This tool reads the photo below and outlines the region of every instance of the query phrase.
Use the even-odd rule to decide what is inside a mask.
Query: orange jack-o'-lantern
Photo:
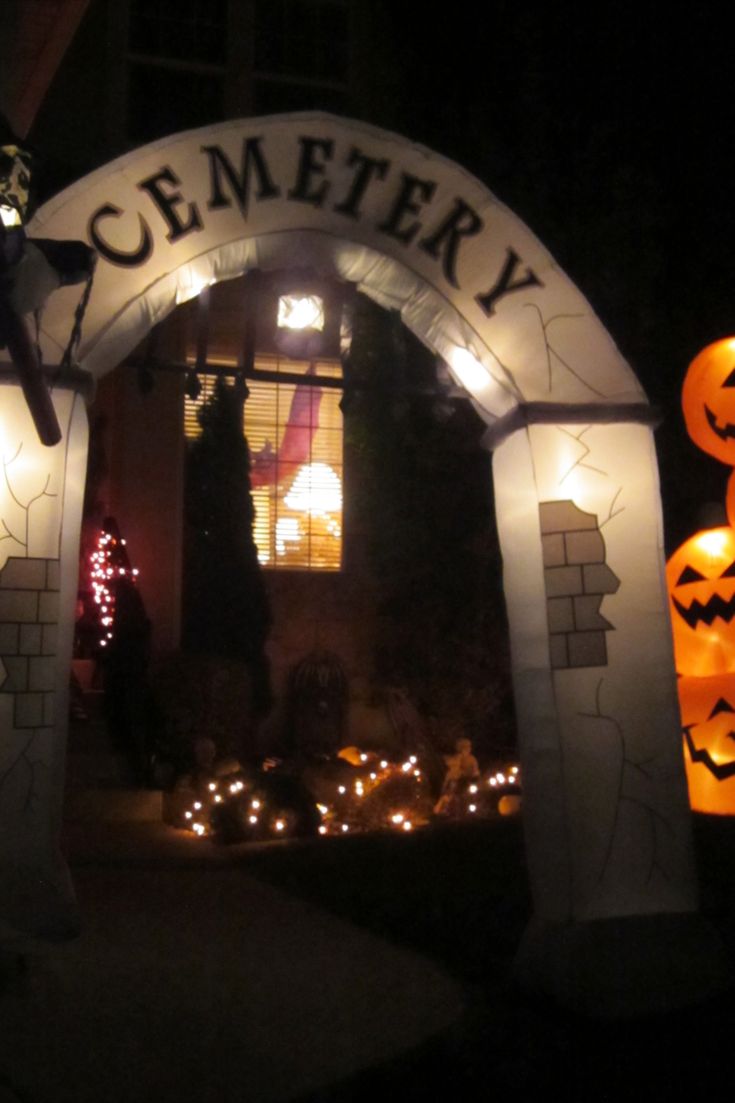
[[[721,340],[706,347],[690,364],[682,390],[682,403],[687,432],[698,446],[722,462],[735,467],[735,337]]]
[[[679,680],[679,693],[684,739],[684,753],[691,808],[695,811],[719,815],[735,815],[735,673],[706,678],[683,678]]]
[[[677,670],[681,675],[706,676],[735,671],[735,528],[723,527],[699,532],[680,546],[668,561],[666,572]]]

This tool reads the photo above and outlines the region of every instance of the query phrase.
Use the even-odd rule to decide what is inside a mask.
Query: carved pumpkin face
[[[690,676],[705,676],[735,671],[735,528],[724,527],[699,532],[680,546],[667,563],[666,572],[677,670],[680,674]]]
[[[735,466],[735,338],[726,338],[706,347],[690,364],[682,390],[682,405],[687,430],[694,443],[724,464]]]
[[[684,753],[691,808],[695,811],[718,815],[735,815],[735,673],[707,678],[683,678],[679,680],[679,693],[684,739]]]

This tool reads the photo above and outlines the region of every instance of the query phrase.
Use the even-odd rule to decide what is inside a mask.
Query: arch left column
[[[28,938],[55,939],[75,936],[81,927],[71,880],[59,846],[63,801],[70,669],[78,578],[79,545],[88,443],[88,424],[85,399],[89,378],[79,372],[54,385],[52,399],[63,434],[61,442],[50,448],[40,444],[14,371],[0,365],[0,948],[23,944]]]

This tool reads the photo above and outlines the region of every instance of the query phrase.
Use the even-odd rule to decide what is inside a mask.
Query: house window
[[[343,0],[256,0],[253,35],[254,57],[254,107],[259,114],[313,108],[343,112],[347,106],[347,91],[350,68],[350,8]]]
[[[227,34],[227,0],[132,0],[130,10],[129,44],[131,52],[153,57],[218,64],[225,60]]]
[[[342,557],[343,435],[340,389],[310,385],[307,375],[340,378],[342,371],[339,361],[308,362],[261,355],[254,361],[256,370],[304,376],[304,383],[248,380],[249,396],[244,407],[244,430],[250,447],[252,496],[256,513],[254,536],[261,565],[273,569],[340,570]],[[191,441],[201,433],[196,411],[214,391],[215,374],[200,375],[202,391],[198,399],[185,398],[185,435]]]
[[[223,117],[225,106],[225,82],[228,51],[227,20],[227,0],[132,0],[129,12],[127,134],[132,141],[146,141],[187,128],[199,127]]]

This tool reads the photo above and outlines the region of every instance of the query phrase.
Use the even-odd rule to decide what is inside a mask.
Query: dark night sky
[[[731,273],[734,140],[731,41],[708,4],[676,20],[668,6],[644,4],[626,14],[619,5],[496,3],[482,9],[454,0],[440,19],[432,20],[412,5],[386,4],[386,60],[397,60],[397,77],[385,76],[385,120],[398,130],[452,158],[471,171],[528,224],[589,299],[665,418],[657,434],[669,551],[696,528],[700,501],[723,501],[728,469],[705,456],[686,438],[679,408],[680,387],[689,361],[705,344],[735,331]]]

